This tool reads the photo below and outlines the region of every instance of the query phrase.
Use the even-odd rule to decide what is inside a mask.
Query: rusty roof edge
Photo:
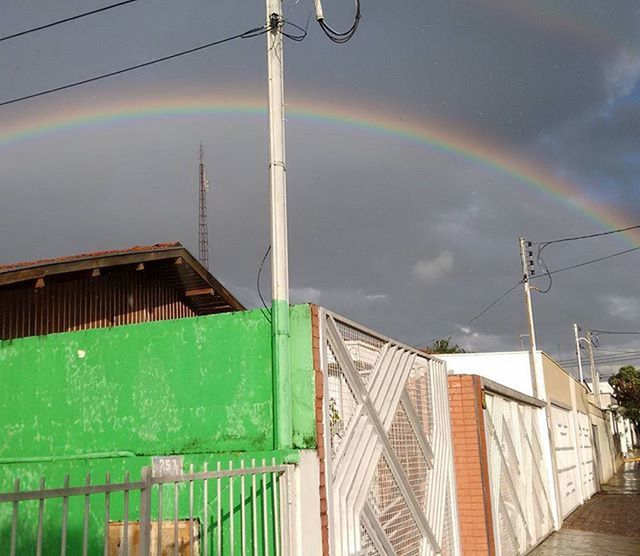
[[[137,246],[127,249],[96,252],[52,259],[35,261],[31,263],[19,263],[11,265],[0,266],[0,286],[14,284],[48,276],[57,275],[96,268],[101,268],[151,261],[182,257],[189,266],[200,278],[214,289],[233,309],[240,310],[246,309],[229,290],[206,269],[202,265],[180,242],[158,244],[147,246]]]
[[[222,296],[229,304],[233,308],[240,311],[246,309],[228,289],[207,269],[183,246],[184,258],[188,261],[190,265],[197,273],[203,279],[212,286],[214,290]]]
[[[161,252],[185,247],[179,242],[173,242],[171,243],[161,243],[152,245],[140,246],[136,246],[128,248],[84,253],[63,257],[36,260],[36,261],[19,262],[0,265],[0,275],[14,272],[22,270],[27,270],[49,266],[62,265],[77,262],[128,255],[144,254],[152,252]]]

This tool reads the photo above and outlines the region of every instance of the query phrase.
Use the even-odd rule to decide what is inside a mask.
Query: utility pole
[[[537,351],[533,310],[531,295],[531,288],[529,279],[530,273],[530,268],[533,264],[532,259],[532,251],[527,251],[527,247],[531,247],[531,243],[520,237],[519,243],[521,259],[522,279],[524,288],[525,306],[526,304],[529,332],[530,356],[530,363],[533,397],[538,397],[537,366]]]
[[[202,143],[200,143],[199,150],[199,259],[202,265],[208,270],[209,266],[208,226],[207,215],[206,195],[209,189],[209,184],[206,177],[204,159],[204,149]]]
[[[580,329],[576,322],[574,325],[574,333],[575,339],[577,360],[578,364],[580,384],[584,384],[584,378],[583,371],[581,354],[580,347],[580,340],[579,333]]]
[[[271,267],[272,285],[272,305],[271,314],[272,336],[272,357],[274,384],[274,431],[275,447],[281,449],[290,448],[292,441],[291,382],[289,356],[289,304],[286,181],[284,118],[284,92],[283,33],[282,0],[266,0],[268,92],[269,136],[270,140],[269,157],[272,263]]]

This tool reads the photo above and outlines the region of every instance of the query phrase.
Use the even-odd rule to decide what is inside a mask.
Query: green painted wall
[[[232,462],[275,459],[277,463],[296,461],[298,448],[315,448],[314,380],[312,348],[311,310],[307,305],[291,307],[291,340],[293,451],[273,452],[273,387],[270,325],[260,310],[69,333],[0,342],[0,492],[13,491],[14,479],[20,478],[22,490],[37,489],[41,477],[47,477],[47,488],[61,487],[67,473],[72,487],[83,484],[87,473],[94,484],[101,484],[109,471],[112,482],[121,481],[128,471],[132,480],[139,480],[142,467],[149,466],[154,455],[183,454],[185,469],[192,463],[198,472],[206,460],[211,471],[220,460],[224,469]],[[18,553],[33,553],[37,502],[21,503]],[[61,512],[60,501],[51,501],[45,512],[45,554],[58,552]],[[89,553],[99,553],[104,531],[104,495],[92,495],[91,500],[91,543]],[[81,540],[83,499],[69,500],[69,553],[78,553]],[[10,533],[11,504],[0,504],[0,546],[7,546]],[[163,518],[172,519],[173,498],[172,489],[165,489]],[[122,519],[122,494],[113,497],[111,520]],[[214,535],[215,493],[211,493],[209,511],[210,535]],[[188,518],[188,500],[181,489],[179,508],[180,518]],[[138,495],[131,495],[131,520],[137,520]],[[202,519],[200,487],[196,486],[196,518]],[[228,519],[228,485],[224,483],[221,495],[227,508],[223,521]],[[223,526],[224,545],[229,547],[228,521]],[[153,500],[152,517],[157,518],[157,492]],[[238,490],[235,495],[236,512],[241,505]],[[273,528],[273,514],[268,513],[268,528]],[[245,500],[246,511],[250,512],[251,500]]]
[[[259,310],[68,333],[0,342],[0,463],[30,458],[36,460],[92,454],[140,455],[270,450],[273,446],[271,347],[270,325]],[[310,307],[302,305],[291,308],[291,341],[293,446],[297,448],[315,447],[314,394]]]

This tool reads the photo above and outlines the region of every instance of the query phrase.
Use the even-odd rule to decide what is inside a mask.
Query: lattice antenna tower
[[[209,266],[208,224],[207,217],[206,195],[209,189],[209,183],[206,176],[204,158],[204,149],[202,143],[200,143],[199,150],[199,259],[202,265],[208,270]]]

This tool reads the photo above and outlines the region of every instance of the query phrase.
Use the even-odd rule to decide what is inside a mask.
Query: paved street
[[[568,517],[564,522],[562,529],[551,536],[530,554],[533,556],[566,555],[599,556],[605,554],[609,556],[640,555],[640,478],[640,463],[628,463],[608,484],[603,486],[603,490]]]

